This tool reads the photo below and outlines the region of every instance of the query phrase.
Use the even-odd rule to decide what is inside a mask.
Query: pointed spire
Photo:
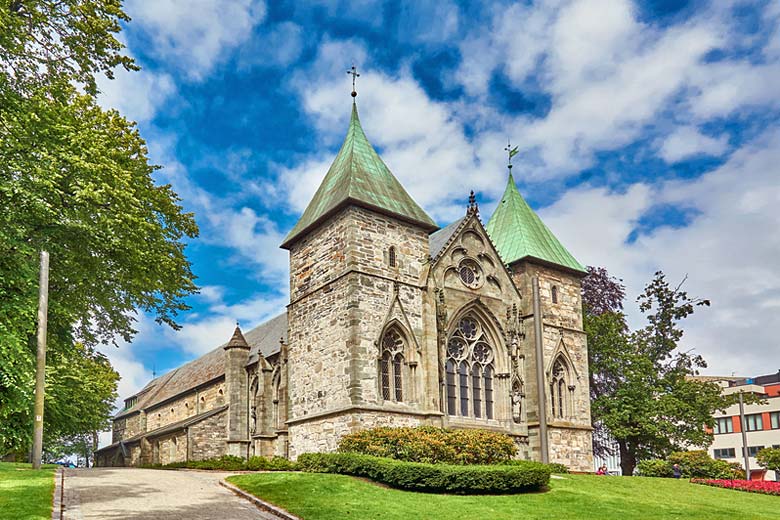
[[[293,242],[307,231],[312,229],[326,218],[346,205],[352,204],[374,210],[420,226],[429,232],[438,229],[437,225],[411,197],[387,167],[368,140],[362,128],[359,118],[356,103],[353,102],[349,127],[343,144],[316,193],[299,220],[284,240],[281,247],[287,249]]]
[[[507,265],[525,258],[534,259],[580,273],[586,273],[585,269],[558,240],[526,202],[518,190],[510,170],[507,186],[498,206],[488,222],[486,229],[502,258]]]
[[[239,348],[249,349],[250,347],[246,341],[239,326],[237,321],[236,327],[232,336],[228,343],[224,347],[224,349]]]

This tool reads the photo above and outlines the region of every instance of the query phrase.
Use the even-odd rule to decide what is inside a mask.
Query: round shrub
[[[648,459],[640,461],[637,465],[637,472],[638,476],[651,477],[673,478],[673,469],[672,464],[664,460],[658,459]]]
[[[311,472],[337,473],[368,478],[395,488],[423,492],[466,494],[492,494],[515,493],[539,490],[548,484],[550,476],[550,467],[544,464],[528,461],[515,461],[511,464],[489,465],[469,465],[433,464],[410,462],[353,453],[310,453],[299,456],[297,462],[300,470]]]
[[[339,452],[356,453],[411,462],[460,464],[492,464],[512,459],[517,454],[517,447],[511,438],[504,434],[479,429],[459,430],[441,428],[430,426],[418,427],[381,427],[361,431],[343,436],[339,444]]]

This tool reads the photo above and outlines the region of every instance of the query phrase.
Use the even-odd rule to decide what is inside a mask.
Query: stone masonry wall
[[[190,447],[189,460],[202,460],[220,457],[226,453],[227,447],[226,439],[227,417],[226,410],[194,424],[189,427],[189,437]]]
[[[171,401],[146,409],[147,417],[146,431],[152,431],[156,429],[185,419],[221,406],[225,403],[224,388],[224,380],[217,380],[212,384],[198,391],[189,392]]]
[[[591,427],[587,348],[586,336],[582,328],[581,293],[580,278],[566,272],[527,262],[521,262],[513,266],[515,282],[524,296],[522,310],[526,317],[523,347],[527,354],[529,388],[539,389],[535,368],[536,364],[535,336],[533,312],[532,283],[533,276],[539,276],[541,310],[543,317],[543,363],[545,375],[544,385],[548,422],[548,442],[550,461],[563,463],[575,469],[590,471],[592,467]],[[562,419],[552,417],[552,407],[549,392],[549,373],[552,367],[553,359],[560,352],[564,352],[570,363],[568,385],[565,401],[565,415]],[[538,403],[539,390],[528,393],[527,406],[529,425],[529,447],[536,458],[540,458]],[[552,301],[552,286],[557,288],[557,304]]]
[[[408,426],[415,426],[431,423],[423,417],[381,412],[366,411],[341,414],[290,426],[290,459],[295,460],[301,453],[318,452],[332,452],[336,450],[340,439],[346,434],[370,428],[385,426],[391,427]]]

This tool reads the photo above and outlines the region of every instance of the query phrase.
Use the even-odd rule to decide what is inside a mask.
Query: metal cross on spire
[[[357,95],[356,88],[356,78],[360,76],[360,75],[357,71],[355,66],[354,63],[351,67],[351,69],[347,71],[347,74],[351,74],[352,76],[352,83],[353,87],[352,90],[351,95],[354,99]]]
[[[508,143],[504,150],[508,152],[508,165],[507,165],[510,172],[511,174],[511,170],[513,166],[512,163],[512,157],[519,153],[518,148],[520,147],[516,146],[513,148],[511,145],[511,143],[508,139]]]

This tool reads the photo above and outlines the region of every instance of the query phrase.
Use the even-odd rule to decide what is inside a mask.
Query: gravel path
[[[95,468],[91,469],[65,469],[64,494],[64,520],[122,519],[127,520],[170,520],[175,519],[198,520],[214,519],[225,520],[273,520],[277,518],[261,511],[253,505],[219,485],[219,481],[231,473],[156,470],[128,468]]]

